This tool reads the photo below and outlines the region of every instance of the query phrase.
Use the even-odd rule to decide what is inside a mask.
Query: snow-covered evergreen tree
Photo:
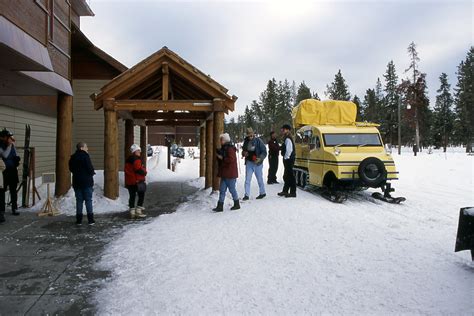
[[[398,106],[400,95],[399,97],[398,84],[398,77],[396,73],[395,65],[393,61],[390,61],[387,65],[387,69],[384,75],[385,83],[384,90],[385,94],[384,113],[384,120],[386,125],[387,135],[386,140],[392,144],[394,144],[396,132],[398,124]]]
[[[342,74],[340,68],[339,70],[336,74],[334,80],[331,84],[327,85],[327,91],[325,92],[326,96],[330,99],[336,100],[340,100],[349,101],[351,98],[350,91],[349,93],[349,88]]]
[[[435,144],[442,146],[445,153],[449,141],[449,137],[452,133],[454,122],[454,115],[452,107],[454,102],[453,97],[451,93],[451,87],[448,82],[448,78],[446,73],[442,73],[439,78],[440,82],[440,86],[437,92],[436,101],[434,109],[433,128],[432,126],[433,131]]]

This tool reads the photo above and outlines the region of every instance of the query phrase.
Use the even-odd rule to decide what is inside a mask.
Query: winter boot
[[[12,209],[12,215],[17,216],[21,214],[15,209]]]
[[[76,214],[76,225],[82,225],[82,223],[83,215],[81,214]]]
[[[245,195],[242,200],[245,201],[249,200],[249,196]]]
[[[130,208],[129,210],[130,214],[130,217],[132,220],[136,218],[136,209],[134,208]]]
[[[290,193],[285,196],[287,198],[296,198],[297,196],[296,197],[296,192],[292,193]]]
[[[0,223],[2,223],[6,221],[5,218],[4,214],[2,213],[0,213]]]
[[[240,203],[238,199],[236,200],[234,200],[234,206],[230,208],[232,209],[229,210],[236,210],[240,209]]]
[[[279,192],[277,195],[282,197],[286,197],[288,194],[289,193],[285,192],[281,191],[283,192]]]
[[[135,212],[137,218],[145,218],[147,215],[142,212],[146,209],[145,208],[141,206],[137,206]]]
[[[95,223],[94,217],[93,214],[89,214],[88,212],[87,216],[88,220],[88,224],[90,225],[94,225]]]
[[[212,210],[215,212],[223,212],[223,202],[218,202],[217,207]]]
[[[264,194],[260,194],[260,195],[255,198],[257,199],[262,199],[266,197],[266,196],[265,192]]]

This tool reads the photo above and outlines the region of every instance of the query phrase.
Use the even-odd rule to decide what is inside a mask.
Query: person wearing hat
[[[138,144],[133,144],[130,148],[131,155],[127,159],[125,165],[125,185],[129,192],[129,208],[131,219],[142,218],[147,216],[143,213],[146,208],[143,207],[146,189],[145,178],[146,180],[147,171],[142,162],[141,157],[141,149]],[[136,196],[138,196],[138,200],[137,205],[135,205]]]
[[[83,142],[79,142],[76,146],[76,152],[70,157],[69,164],[69,169],[73,176],[72,185],[75,193],[76,201],[76,225],[82,225],[83,215],[83,207],[85,202],[88,222],[89,225],[94,225],[95,223],[93,211],[93,190],[94,182],[93,178],[95,174],[95,171],[88,152],[87,144]]]
[[[19,215],[17,201],[17,187],[19,182],[18,169],[17,169],[20,163],[20,158],[17,154],[14,144],[15,140],[12,133],[6,129],[3,129],[0,133],[0,155],[4,163],[5,167],[3,171],[3,187],[0,191],[0,223],[5,221],[4,215],[5,211],[5,193],[8,188],[10,194],[12,215]]]
[[[266,196],[264,183],[263,176],[263,162],[267,155],[266,147],[264,143],[260,138],[256,137],[252,128],[247,128],[247,136],[244,141],[242,148],[242,155],[245,159],[246,170],[245,189],[245,195],[243,200],[249,200],[252,176],[255,174],[258,183],[259,189],[259,194],[256,199],[262,199]]]
[[[284,174],[283,178],[284,182],[284,186],[282,192],[278,193],[279,196],[283,196],[289,198],[296,197],[296,181],[293,170],[294,165],[295,161],[295,147],[294,142],[291,136],[291,125],[286,124],[281,127],[281,134],[283,138],[283,143],[281,147],[281,153],[283,157],[284,170]]]
[[[230,210],[236,210],[240,209],[240,204],[238,194],[236,190],[236,181],[238,177],[236,147],[232,143],[229,134],[225,133],[220,135],[221,148],[217,150],[218,168],[218,172],[217,176],[220,177],[220,192],[217,207],[212,210],[215,212],[222,212],[226,193],[228,189],[232,196],[235,205]]]

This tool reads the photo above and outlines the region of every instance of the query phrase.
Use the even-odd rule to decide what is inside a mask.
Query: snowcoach
[[[308,99],[300,102],[292,111],[293,124],[296,131],[295,142],[295,151],[296,157],[294,171],[298,186],[303,188],[309,184],[322,189],[322,195],[333,202],[342,203],[348,198],[346,192],[362,190],[370,188],[380,188],[382,193],[376,192],[371,195],[375,198],[387,202],[397,204],[406,200],[402,197],[395,198],[390,195],[394,190],[391,186],[391,181],[398,179],[398,172],[390,152],[385,148],[378,129],[378,124],[363,122],[356,122],[357,107],[353,102],[331,100],[323,101]]]

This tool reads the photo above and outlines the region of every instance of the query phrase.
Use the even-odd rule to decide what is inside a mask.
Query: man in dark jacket
[[[284,174],[283,178],[284,182],[284,186],[282,192],[278,193],[279,196],[283,196],[287,198],[296,198],[296,181],[293,170],[294,165],[295,161],[295,147],[294,142],[291,136],[291,125],[286,124],[281,127],[281,132],[283,139],[283,143],[281,149],[281,153],[283,157],[284,169]]]
[[[277,178],[276,175],[278,168],[279,160],[280,146],[276,138],[276,134],[273,130],[270,134],[270,139],[268,143],[268,147],[269,151],[268,150],[269,166],[267,182],[269,184],[278,184]]]
[[[93,177],[95,174],[94,168],[90,159],[88,152],[88,148],[86,144],[81,142],[76,145],[76,152],[71,157],[69,163],[69,168],[73,176],[73,188],[75,192],[76,200],[76,224],[81,226],[83,217],[83,207],[84,201],[86,206],[87,216],[89,225],[95,224],[93,213],[93,206],[92,201],[94,180]]]
[[[266,147],[264,143],[260,138],[256,137],[252,128],[247,128],[247,136],[244,141],[242,148],[242,156],[245,157],[246,172],[245,187],[245,195],[243,200],[249,200],[251,185],[251,180],[254,173],[259,187],[259,194],[256,199],[262,199],[266,196],[264,183],[263,176],[263,162],[267,155],[267,151]]]
[[[5,169],[3,172],[4,185],[0,193],[0,222],[5,221],[4,215],[5,211],[5,193],[8,188],[10,193],[12,214],[18,216],[17,193],[17,187],[19,182],[18,169],[20,162],[20,158],[17,154],[14,143],[13,133],[5,129],[0,132],[0,155],[5,165]]]
[[[238,177],[236,147],[231,142],[229,134],[225,133],[220,136],[221,148],[217,150],[218,168],[218,177],[220,177],[220,193],[217,207],[212,210],[216,212],[223,212],[223,206],[227,189],[228,189],[232,196],[235,205],[230,210],[236,210],[240,209],[240,206],[238,194],[236,190],[236,181]]]

